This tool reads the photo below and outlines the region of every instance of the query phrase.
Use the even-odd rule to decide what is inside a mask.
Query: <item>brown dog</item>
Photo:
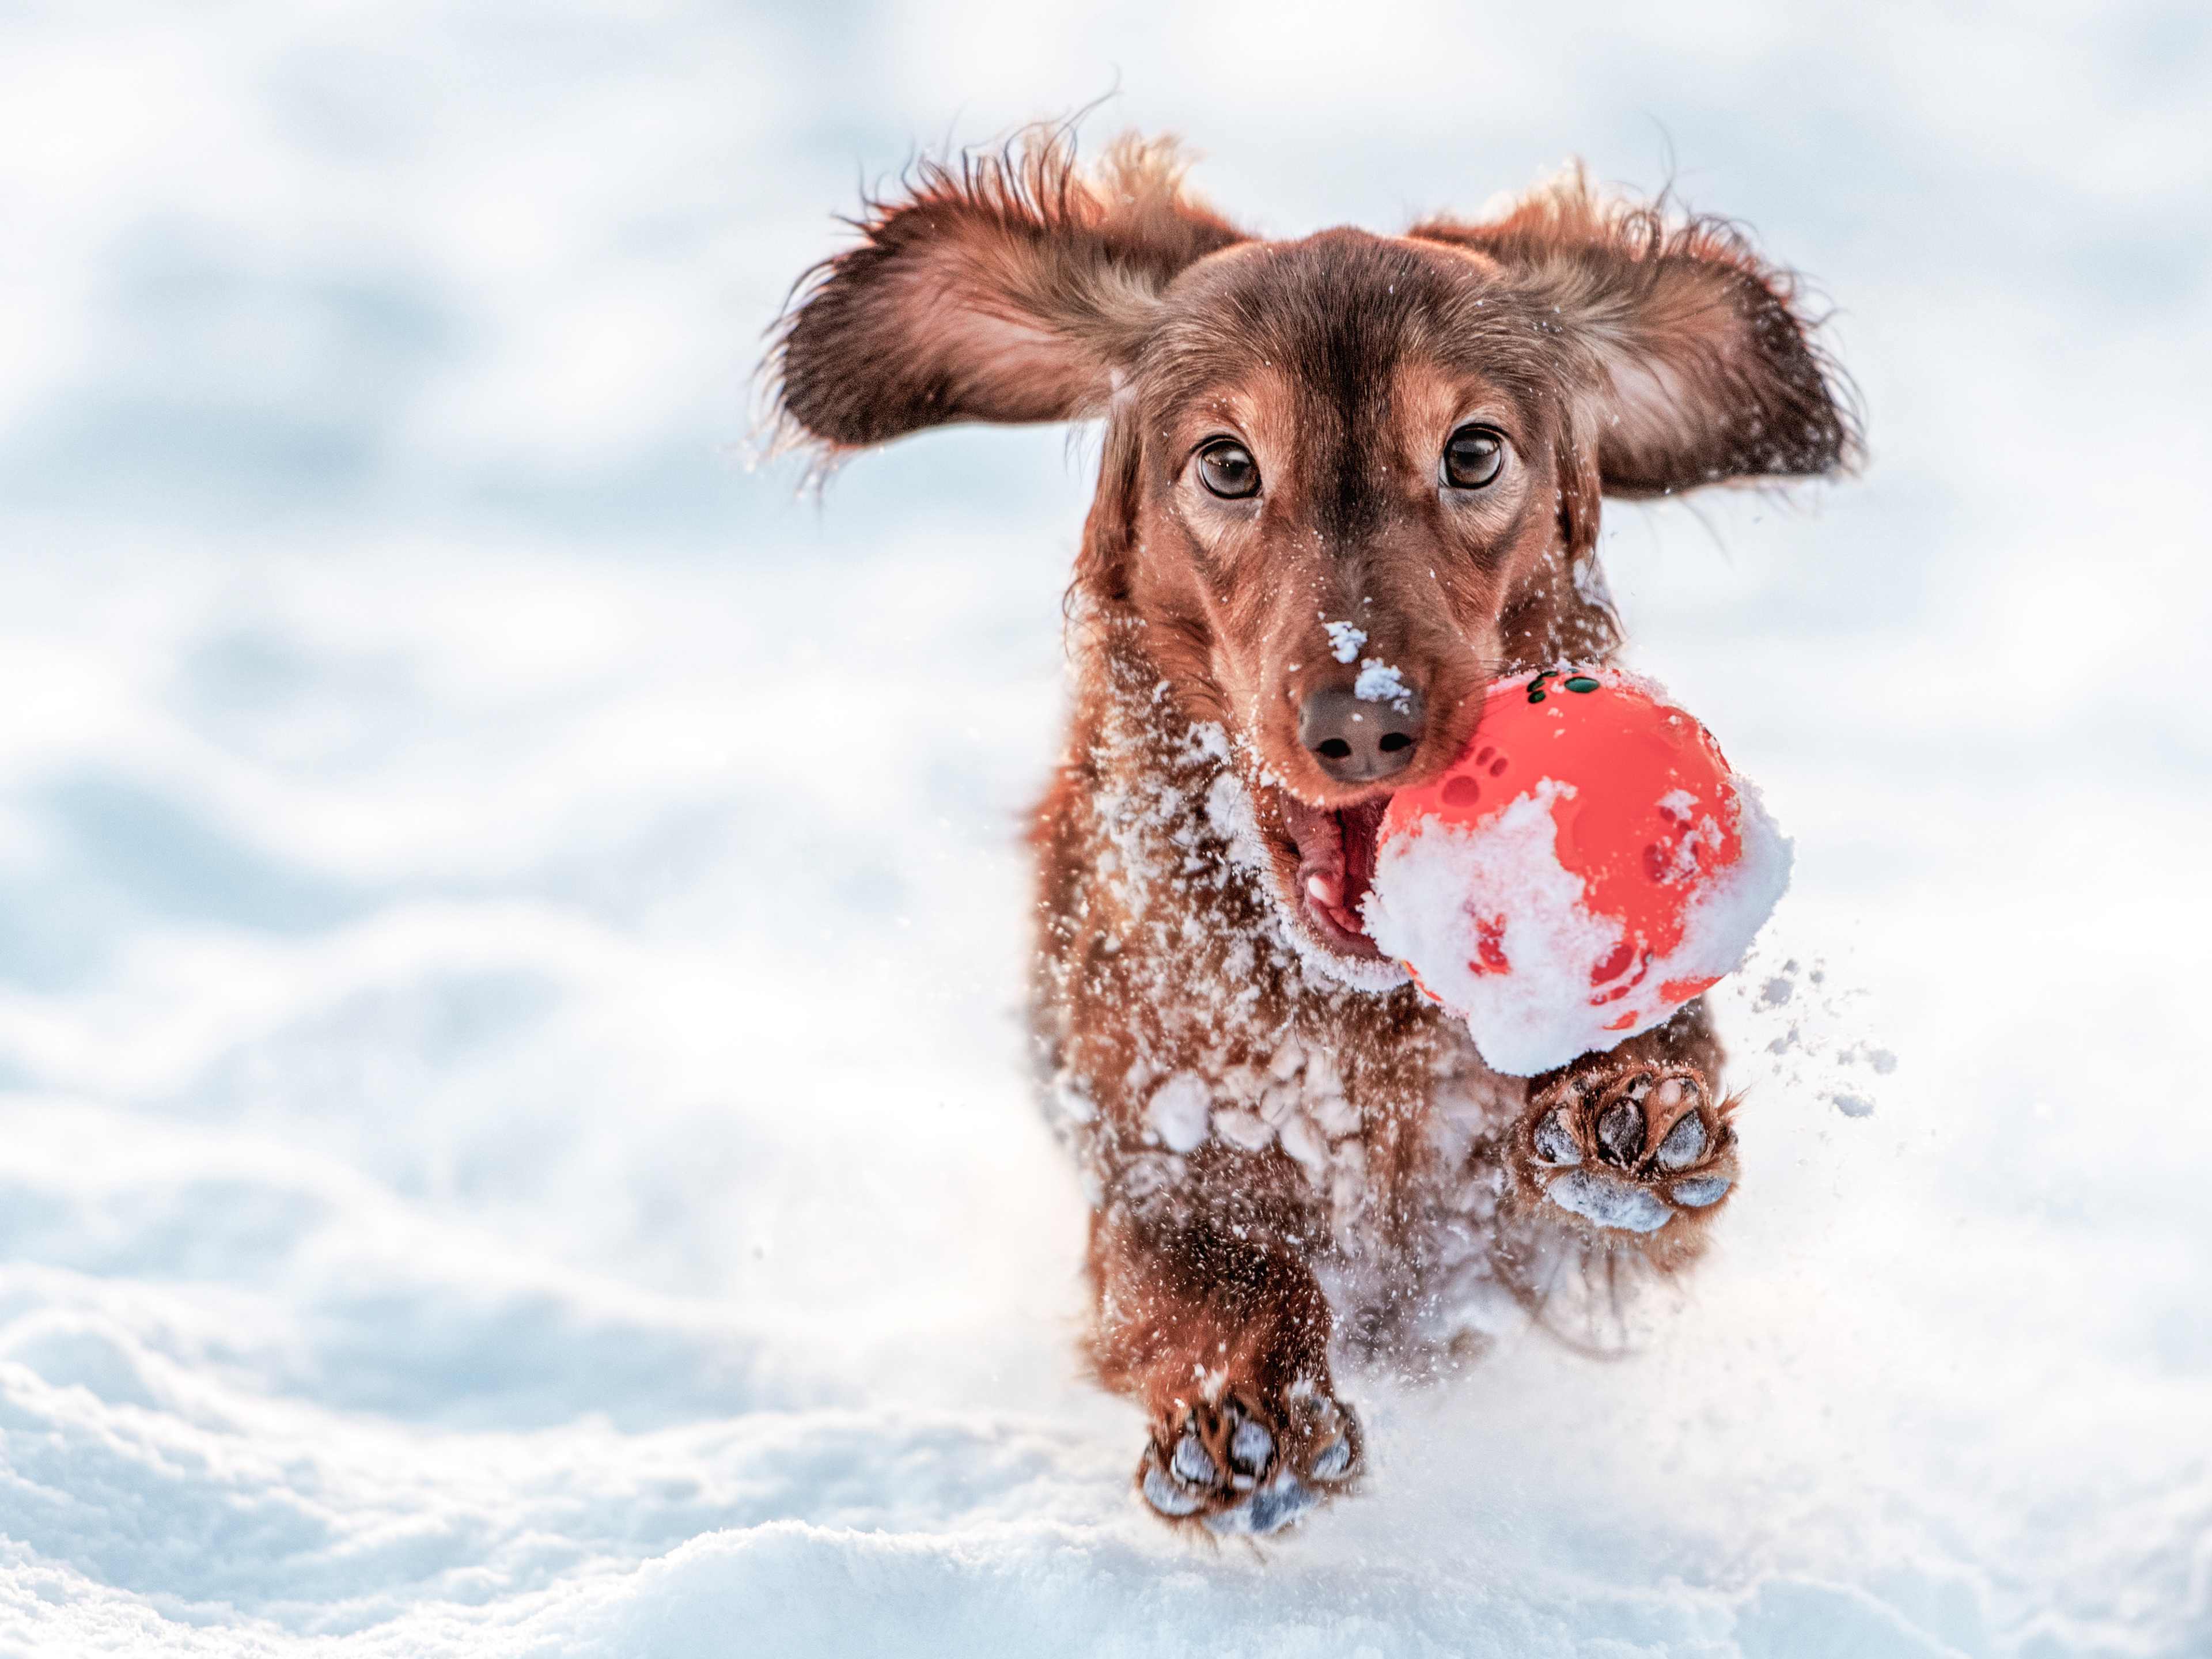
[[[1357,1420],[1334,1392],[1333,1353],[1425,1371],[1480,1347],[1502,1305],[1535,1305],[1561,1281],[1609,1286],[1621,1265],[1670,1269],[1689,1260],[1735,1182],[1734,1135],[1715,1085],[1721,1054],[1698,1006],[1611,1052],[1527,1081],[1489,1071],[1465,1034],[1376,951],[1360,921],[1380,814],[1391,790],[1435,776],[1468,742],[1490,678],[1511,671],[1605,660],[1619,637],[1595,562],[1601,494],[1656,496],[1718,482],[1833,473],[1850,449],[1849,425],[1784,278],[1724,228],[1602,200],[1570,173],[1483,223],[1431,220],[1395,238],[1340,228],[1291,243],[1250,239],[1191,198],[1172,145],[1123,141],[1089,174],[1050,137],[1002,156],[923,169],[906,195],[873,208],[859,244],[820,266],[788,313],[773,363],[793,434],[838,453],[948,422],[1105,421],[1102,471],[1070,597],[1077,684],[1068,749],[1034,828],[1041,869],[1033,1029],[1052,1109],[1080,1154],[1092,1199],[1093,1356],[1100,1379],[1151,1414],[1138,1486],[1157,1511],[1224,1531],[1270,1532],[1353,1480],[1362,1462]],[[1399,671],[1389,701],[1358,695],[1361,656]]]

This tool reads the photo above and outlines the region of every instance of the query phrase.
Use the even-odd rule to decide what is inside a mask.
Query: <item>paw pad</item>
[[[1668,1206],[1647,1188],[1626,1185],[1577,1169],[1553,1182],[1546,1193],[1553,1202],[1603,1227],[1643,1233],[1655,1232],[1672,1218]]]
[[[1634,1100],[1624,1097],[1605,1109],[1597,1118],[1596,1133],[1600,1151],[1607,1162],[1620,1168],[1632,1165],[1642,1151],[1645,1127],[1644,1115]]]
[[[1162,1516],[1182,1519],[1194,1514],[1205,1504],[1205,1492],[1193,1486],[1181,1484],[1158,1467],[1146,1467],[1140,1476],[1140,1489],[1147,1503]]]
[[[1273,1452],[1273,1440],[1265,1427],[1257,1422],[1248,1419],[1238,1425],[1231,1441],[1230,1455],[1232,1486],[1239,1490],[1251,1490],[1266,1470]]]
[[[1218,1480],[1217,1468],[1196,1437],[1187,1433],[1179,1439],[1170,1463],[1170,1469],[1176,1478],[1188,1484],[1211,1486]]]
[[[1578,1164],[1581,1160],[1579,1150],[1561,1112],[1555,1111],[1547,1115],[1538,1124],[1533,1137],[1537,1155],[1547,1164],[1561,1166]]]
[[[1323,1494],[1302,1481],[1286,1468],[1265,1487],[1255,1492],[1244,1504],[1205,1515],[1200,1524],[1217,1535],[1265,1535],[1281,1529],[1323,1501]]]
[[[1669,1190],[1670,1196],[1678,1203],[1694,1207],[1705,1207],[1716,1202],[1730,1188],[1732,1182],[1728,1176],[1710,1176],[1678,1182]]]
[[[1353,1450],[1349,1436],[1340,1436],[1328,1445],[1314,1460],[1311,1473],[1317,1478],[1323,1480],[1337,1480],[1348,1472],[1352,1462]]]
[[[1672,1172],[1686,1169],[1698,1162],[1705,1152],[1709,1139],[1701,1118],[1692,1112],[1682,1117],[1661,1141],[1656,1154],[1656,1161],[1662,1168]]]

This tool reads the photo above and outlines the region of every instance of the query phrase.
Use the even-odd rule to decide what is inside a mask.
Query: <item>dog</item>
[[[1573,1283],[1591,1308],[1630,1278],[1686,1266],[1736,1187],[1735,1106],[1717,1091],[1723,1054],[1701,1003],[1612,1050],[1528,1079],[1502,1075],[1366,935],[1361,913],[1389,793],[1433,779],[1467,748],[1494,677],[1611,658],[1621,636],[1595,561],[1601,495],[1656,498],[1715,484],[1836,475],[1856,453],[1848,392],[1784,272],[1727,225],[1605,195],[1573,168],[1480,221],[1430,218],[1395,237],[1343,228],[1285,242],[1246,234],[1194,195],[1176,143],[1125,137],[1086,170],[1064,133],[1037,131],[994,153],[924,164],[856,222],[860,240],[800,279],[765,367],[786,434],[828,459],[950,422],[1103,422],[1100,471],[1066,604],[1074,687],[1067,747],[1033,823],[1038,877],[1031,1024],[1046,1106],[1077,1154],[1091,1205],[1089,1359],[1103,1387],[1133,1398],[1151,1424],[1134,1485],[1159,1516],[1220,1534],[1272,1533],[1355,1484],[1364,1465],[1359,1421],[1334,1379],[1354,1364],[1432,1375],[1479,1353],[1505,1310],[1537,1310]],[[1360,673],[1378,663],[1397,670],[1388,702],[1358,696]]]

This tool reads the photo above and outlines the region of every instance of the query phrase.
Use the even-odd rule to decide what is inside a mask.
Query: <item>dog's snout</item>
[[[1425,703],[1419,693],[1409,690],[1387,701],[1364,700],[1350,690],[1322,690],[1310,693],[1299,706],[1299,740],[1333,781],[1349,783],[1376,781],[1395,775],[1412,763],[1425,731]]]

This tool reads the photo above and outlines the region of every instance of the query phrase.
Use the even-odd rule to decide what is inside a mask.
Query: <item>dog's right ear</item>
[[[1245,237],[1182,191],[1184,161],[1173,140],[1120,140],[1095,172],[1079,172],[1062,137],[1037,131],[1000,155],[922,165],[902,197],[872,206],[860,243],[811,272],[787,313],[768,366],[783,420],[830,451],[879,443],[929,426],[958,421],[1023,422],[1066,420],[1103,408],[1115,368],[1128,366],[1152,322],[1158,294],[1188,264]]]
[[[1830,477],[1852,465],[1857,448],[1848,381],[1814,342],[1815,326],[1796,303],[1790,275],[1765,262],[1735,229],[1713,219],[1673,220],[1662,204],[1642,207],[1593,189],[1577,165],[1482,224],[1436,219],[1412,229],[1411,237],[1459,246],[1493,261],[1517,288],[1567,385],[1577,444],[1605,493],[1632,497],[1668,495],[1729,480]]]

